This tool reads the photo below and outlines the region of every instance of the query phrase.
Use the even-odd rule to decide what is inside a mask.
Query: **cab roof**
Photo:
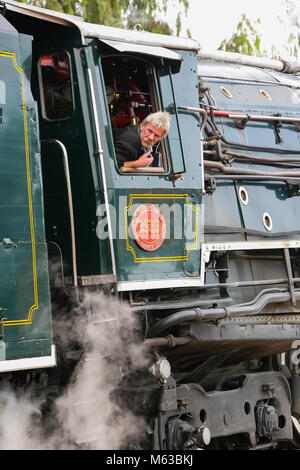
[[[93,38],[101,40],[114,41],[125,43],[131,43],[148,46],[164,47],[170,49],[199,51],[200,47],[199,43],[192,39],[133,30],[129,30],[111,27],[95,24],[85,22],[81,17],[58,12],[39,7],[35,7],[11,0],[4,0],[4,4],[7,9],[21,14],[40,19],[50,22],[76,28],[80,31],[82,38]]]

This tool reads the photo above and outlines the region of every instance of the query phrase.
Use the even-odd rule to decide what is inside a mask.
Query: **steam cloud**
[[[89,318],[81,312],[80,305],[77,312],[60,312],[59,318],[55,321],[54,328],[58,335],[58,341],[66,351],[69,359],[78,354],[79,348],[74,348],[74,344],[80,345],[81,357],[63,394],[54,399],[55,414],[43,419],[42,410],[51,389],[55,390],[55,382],[42,387],[40,378],[38,387],[31,384],[26,388],[14,389],[6,384],[0,390],[0,450],[64,450],[80,448],[95,450],[119,450],[130,439],[142,434],[144,427],[143,421],[135,416],[127,409],[118,405],[111,397],[111,393],[122,378],[129,370],[136,370],[148,364],[147,354],[142,343],[136,340],[136,327],[135,320],[127,307],[116,299],[97,293],[88,293],[81,302],[85,305],[89,305]]]

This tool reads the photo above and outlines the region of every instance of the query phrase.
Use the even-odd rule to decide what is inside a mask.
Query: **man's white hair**
[[[161,111],[154,113],[150,114],[143,120],[141,124],[143,125],[150,124],[164,130],[162,137],[163,138],[167,135],[169,131],[170,123],[171,118],[168,112],[162,112]]]

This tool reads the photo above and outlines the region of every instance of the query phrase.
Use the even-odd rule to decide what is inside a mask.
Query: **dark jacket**
[[[138,127],[134,126],[118,129],[114,129],[113,132],[114,142],[116,155],[117,157],[118,167],[122,167],[125,161],[132,161],[137,160],[140,156],[146,152],[146,151],[142,145],[138,131]]]
[[[113,135],[114,141],[115,151],[117,158],[118,167],[122,167],[125,161],[133,161],[137,160],[140,156],[147,152],[148,149],[142,146],[139,134],[139,127],[135,126],[131,126],[125,128],[113,129]],[[152,154],[154,160],[150,166],[158,166],[159,159],[160,155],[158,151],[159,144],[157,144],[153,147]]]
[[[120,129],[113,129],[113,134],[115,149],[116,154],[119,168],[124,165],[124,162],[131,162],[138,159],[142,155],[148,151],[149,147],[147,148],[143,147],[142,144],[139,133],[139,128],[136,126],[131,126]],[[160,142],[159,142],[152,147],[152,153],[153,161],[150,166],[161,166],[161,154],[159,150]]]

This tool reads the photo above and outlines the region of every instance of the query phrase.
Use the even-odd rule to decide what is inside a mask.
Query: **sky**
[[[279,0],[189,0],[190,5],[187,19],[183,16],[183,28],[181,36],[186,36],[186,27],[190,30],[193,38],[199,42],[202,50],[207,51],[216,51],[223,39],[229,39],[234,31],[243,13],[249,18],[252,24],[261,35],[261,50],[265,49],[269,58],[271,55],[271,48],[273,44],[280,53],[283,57],[288,57],[287,42],[290,33],[293,29],[286,11],[286,3],[294,5],[293,15],[295,19],[299,14],[299,24],[300,22],[300,0],[285,1]],[[175,21],[177,9],[172,6],[173,0],[169,0],[169,9],[167,20],[172,28],[175,30]],[[261,24],[256,26],[255,22],[259,17]]]

